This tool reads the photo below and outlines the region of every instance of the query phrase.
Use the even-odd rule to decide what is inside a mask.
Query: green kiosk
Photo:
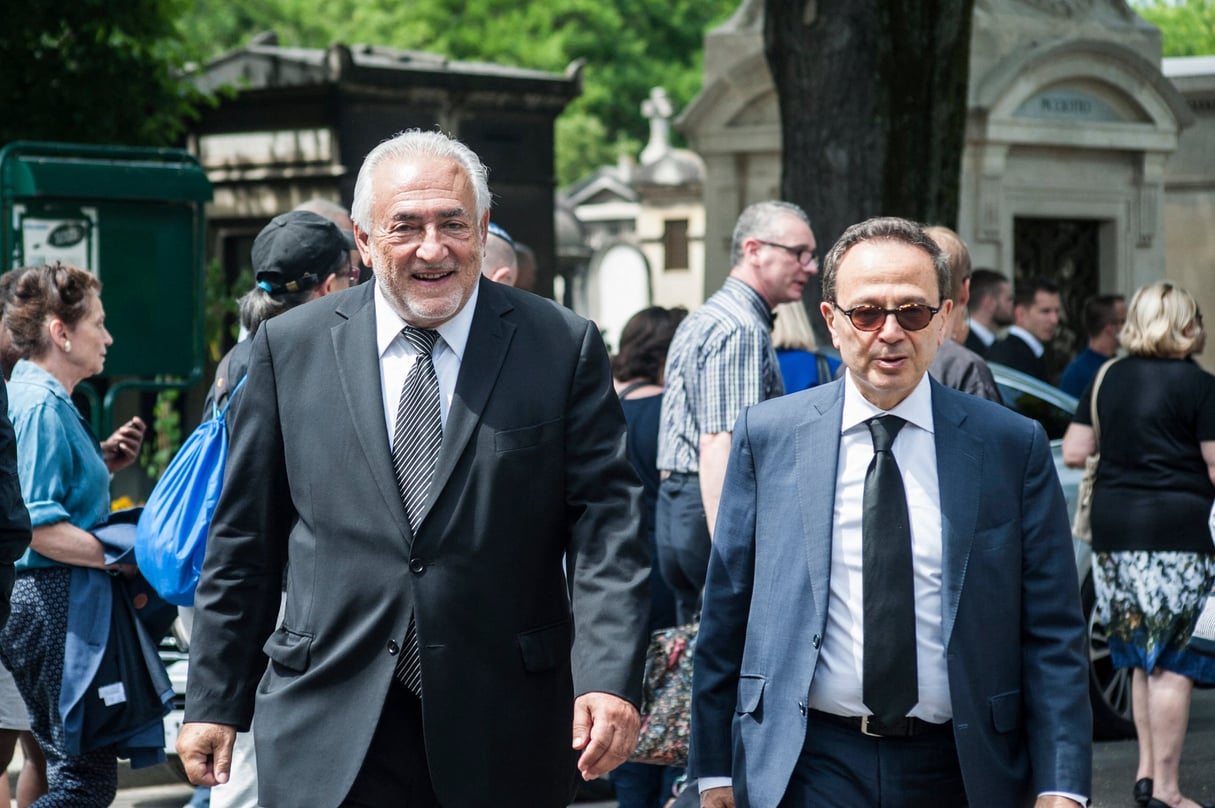
[[[14,141],[0,150],[0,253],[3,270],[58,261],[92,271],[102,280],[108,327],[115,340],[107,355],[105,377],[96,385],[83,384],[76,388],[90,398],[92,425],[102,438],[112,431],[114,397],[125,390],[149,390],[190,387],[201,379],[204,365],[203,331],[205,230],[204,205],[212,196],[211,185],[197,159],[183,150]]]

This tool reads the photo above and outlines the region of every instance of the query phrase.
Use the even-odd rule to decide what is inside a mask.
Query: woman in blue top
[[[0,657],[13,674],[30,714],[32,732],[46,755],[48,791],[34,806],[107,806],[114,799],[117,785],[116,757],[111,747],[75,755],[67,752],[59,706],[72,567],[107,568],[101,544],[87,529],[103,521],[110,509],[109,473],[130,464],[138,454],[145,426],[135,418],[100,445],[70,399],[76,384],[101,372],[112,338],[106,328],[98,279],[86,271],[58,264],[31,268],[22,274],[3,317],[15,347],[26,357],[15,365],[9,384],[9,413],[17,437],[18,465],[22,494],[34,528],[30,548],[16,564],[17,576],[12,595],[12,614],[0,637]]]

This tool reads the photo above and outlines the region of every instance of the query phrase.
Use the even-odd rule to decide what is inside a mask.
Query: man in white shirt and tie
[[[737,423],[716,530],[696,653],[691,762],[704,806],[767,808],[886,806],[1072,806],[1085,804],[1091,789],[1091,728],[1083,622],[1064,501],[1042,427],[1000,406],[942,387],[926,374],[944,334],[950,278],[944,256],[919,226],[900,218],[866,220],[846,231],[824,261],[822,310],[848,371],[843,380],[748,408]]]

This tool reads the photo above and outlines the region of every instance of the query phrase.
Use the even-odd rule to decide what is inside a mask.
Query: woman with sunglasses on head
[[[1194,808],[1201,803],[1182,795],[1179,780],[1179,761],[1188,722],[1193,683],[1215,684],[1215,659],[1185,648],[1202,604],[1215,583],[1215,554],[1207,524],[1211,503],[1215,498],[1215,378],[1190,360],[1205,341],[1202,318],[1192,295],[1171,283],[1160,282],[1140,288],[1131,300],[1120,340],[1128,355],[1109,364],[1094,398],[1095,379],[1084,393],[1063,442],[1063,458],[1069,466],[1082,467],[1090,454],[1101,454],[1092,502],[1093,569],[1098,619],[1105,623],[1114,666],[1133,669],[1132,704],[1139,745],[1139,763],[1133,795],[1138,804],[1161,808]]]

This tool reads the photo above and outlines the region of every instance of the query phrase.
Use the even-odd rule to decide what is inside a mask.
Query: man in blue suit
[[[1001,406],[945,388],[927,376],[949,312],[949,269],[938,247],[913,222],[883,217],[849,227],[825,259],[822,310],[848,371],[840,381],[750,407],[736,425],[712,552],[695,662],[691,768],[699,780],[702,806],[766,808],[889,806],[1083,806],[1091,793],[1091,730],[1085,636],[1065,505],[1043,428]]]

